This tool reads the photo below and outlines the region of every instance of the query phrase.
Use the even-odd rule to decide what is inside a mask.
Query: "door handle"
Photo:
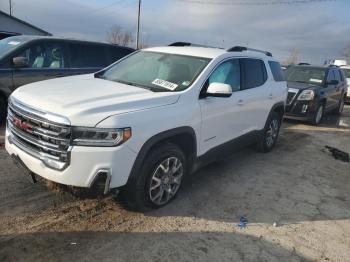
[[[238,100],[238,105],[242,106],[244,103],[245,102],[241,99]]]
[[[273,94],[269,94],[269,99],[273,99],[274,97],[274,95]]]

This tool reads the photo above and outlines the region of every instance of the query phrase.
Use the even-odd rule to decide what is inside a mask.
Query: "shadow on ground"
[[[70,232],[68,233],[42,233],[18,235],[14,238],[4,237],[0,237],[2,244],[0,247],[0,261],[19,261],[24,259],[27,261],[270,261],[310,261],[299,255],[295,250],[288,250],[275,243],[272,243],[261,238],[257,238],[238,234],[218,233],[121,233],[95,232]]]

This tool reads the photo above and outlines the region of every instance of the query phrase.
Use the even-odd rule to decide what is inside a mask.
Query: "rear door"
[[[335,84],[326,83],[326,84],[323,91],[326,95],[327,99],[326,109],[327,111],[335,108],[338,104],[338,96],[339,84],[335,85]],[[328,71],[327,78],[327,82],[329,82],[333,80],[338,80],[336,76],[336,73],[334,69],[329,69]]]
[[[241,132],[246,133],[256,130],[260,130],[264,128],[270,109],[271,109],[274,97],[274,91],[271,86],[268,77],[265,63],[262,59],[256,58],[241,58],[242,84],[242,89],[239,93],[240,101],[239,105],[243,114],[245,116],[241,123],[244,128]]]
[[[18,68],[13,66],[13,84],[14,88],[27,84],[38,81],[69,75],[69,71],[66,50],[64,42],[56,40],[39,40],[41,41],[36,41],[31,44],[26,48],[13,56],[11,60],[15,57],[26,57],[29,64],[25,67]]]
[[[72,75],[84,74],[97,72],[110,64],[107,57],[107,45],[101,45],[92,43],[78,42],[73,42],[69,43],[68,42],[70,61],[70,70]]]

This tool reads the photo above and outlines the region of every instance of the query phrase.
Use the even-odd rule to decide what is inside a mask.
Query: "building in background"
[[[37,27],[17,18],[8,14],[4,12],[0,11],[0,40],[7,37],[17,35],[36,35],[47,36],[51,36],[51,34]]]

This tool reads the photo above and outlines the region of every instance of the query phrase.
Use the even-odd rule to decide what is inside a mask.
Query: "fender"
[[[164,131],[160,133],[155,135],[146,141],[143,145],[137,156],[132,168],[131,172],[129,176],[127,184],[135,178],[139,172],[145,159],[153,146],[162,141],[178,135],[186,134],[191,136],[194,142],[193,154],[190,158],[190,165],[191,165],[196,157],[197,153],[197,143],[196,136],[195,132],[193,128],[188,126],[182,126],[184,127],[180,127]]]

